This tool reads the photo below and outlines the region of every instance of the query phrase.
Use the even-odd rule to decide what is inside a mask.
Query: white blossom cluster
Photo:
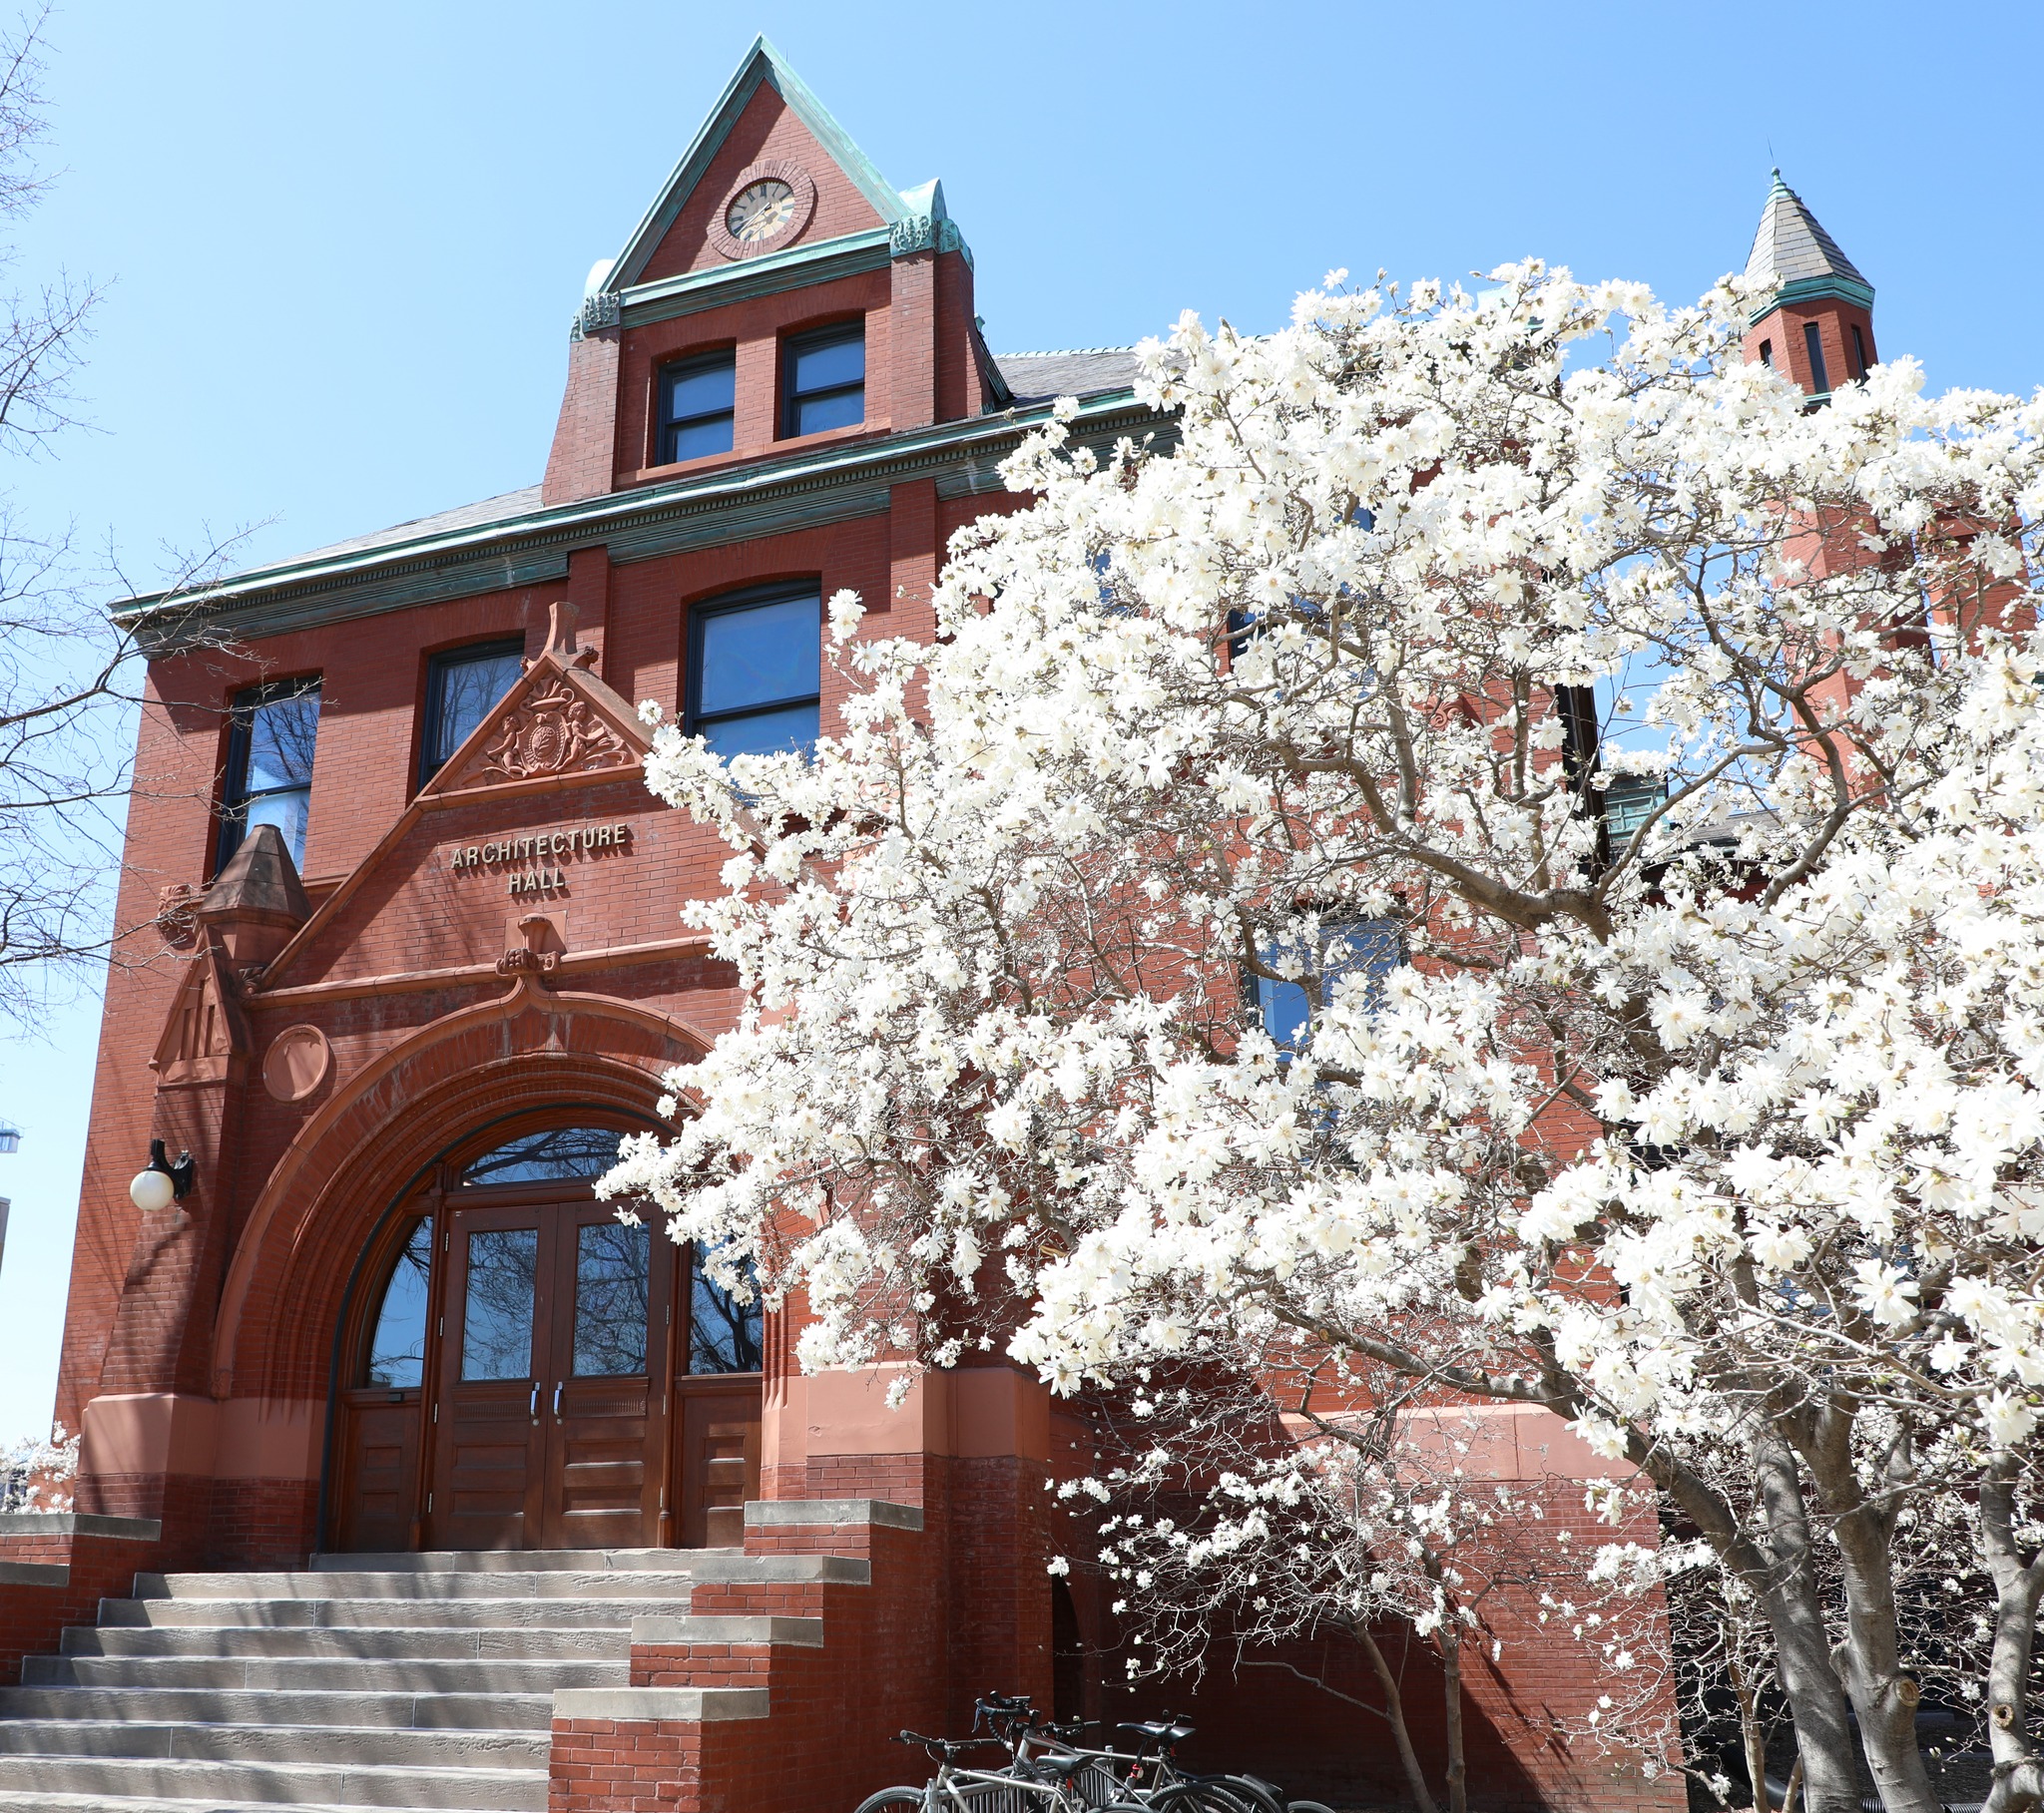
[[[683,909],[740,972],[754,1007],[701,1064],[673,1074],[678,1136],[637,1141],[613,1182],[659,1200],[678,1237],[757,1256],[769,1293],[804,1292],[806,1367],[998,1345],[1061,1390],[1127,1386],[1146,1369],[1291,1338],[1460,1393],[1549,1406],[1607,1456],[1646,1468],[1736,1572],[1774,1540],[1698,1447],[1749,1463],[1765,1427],[1849,1547],[1917,1496],[2026,1472],[2044,1393],[2044,724],[2034,616],[2044,402],[1925,390],[1911,362],[1880,366],[1818,408],[1739,349],[1748,298],[1728,286],[1688,309],[1530,264],[1500,269],[1487,292],[1330,284],[1299,299],[1287,330],[1253,339],[1188,318],[1143,351],[1143,393],[1176,423],[1171,445],[1075,445],[1068,406],[1006,468],[1032,507],[961,533],[937,589],[937,641],[859,640],[858,600],[832,599],[829,624],[852,683],[842,730],[802,757],[717,757],[665,726],[647,766],[657,792],[728,835],[727,894]],[[1843,1682],[1863,1726],[1894,1711],[1898,1663]],[[1622,783],[1650,806],[1615,830],[1600,805]]]

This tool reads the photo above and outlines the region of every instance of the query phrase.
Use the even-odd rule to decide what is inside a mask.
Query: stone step
[[[495,1813],[516,1813],[546,1807],[547,1776],[543,1770],[454,1769],[446,1770],[282,1763],[243,1763],[145,1758],[0,1754],[0,1790],[31,1791],[41,1794],[96,1794],[206,1803],[209,1813],[225,1798],[264,1805],[321,1804],[419,1809],[491,1809]]]
[[[99,1628],[73,1626],[64,1630],[60,1647],[66,1655],[135,1656],[340,1656],[370,1659],[503,1659],[510,1660],[627,1659],[631,1638],[625,1628],[524,1627],[446,1628],[205,1625],[201,1626],[107,1625]]]
[[[192,1687],[243,1689],[352,1690],[362,1692],[539,1693],[558,1688],[622,1685],[629,1679],[629,1660],[367,1659],[334,1656],[302,1657],[121,1656],[60,1655],[24,1658],[23,1686]]]
[[[523,1693],[429,1693],[291,1689],[265,1690],[175,1687],[0,1686],[0,1719],[102,1719],[290,1726],[323,1725],[399,1729],[548,1731],[551,1720],[551,1689],[536,1689]]]
[[[254,1762],[337,1763],[433,1768],[546,1769],[549,1752],[548,1732],[347,1725],[276,1725],[101,1718],[0,1718],[0,1753]]]
[[[689,1570],[707,1558],[742,1553],[722,1550],[651,1549],[609,1550],[516,1550],[449,1552],[375,1552],[318,1554],[310,1558],[310,1570],[321,1573],[362,1573],[672,1572]]]
[[[871,1569],[864,1560],[826,1555],[750,1556],[736,1551],[652,1552],[687,1564],[668,1568],[564,1569],[531,1566],[531,1552],[520,1552],[521,1568],[443,1571],[391,1569],[237,1573],[137,1574],[133,1595],[137,1598],[213,1599],[523,1598],[681,1596],[701,1583],[804,1584],[813,1582],[868,1583]]]
[[[201,1628],[495,1628],[556,1629],[623,1628],[652,1608],[675,1613],[687,1607],[687,1597],[639,1598],[451,1598],[443,1600],[415,1598],[184,1598],[102,1599],[99,1609],[100,1627]]]
[[[466,1574],[386,1573],[284,1573],[137,1575],[134,1597],[200,1600],[255,1597],[284,1599],[410,1599],[636,1597],[674,1598],[688,1595],[698,1581],[687,1572],[608,1573],[528,1571]]]

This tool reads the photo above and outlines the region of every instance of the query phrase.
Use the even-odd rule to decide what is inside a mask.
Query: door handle
[[[534,1382],[531,1393],[531,1398],[529,1406],[529,1416],[532,1420],[537,1421],[537,1409],[540,1387],[539,1382]]]
[[[563,1384],[557,1381],[554,1391],[552,1405],[553,1413],[558,1420],[560,1413],[560,1407]]]

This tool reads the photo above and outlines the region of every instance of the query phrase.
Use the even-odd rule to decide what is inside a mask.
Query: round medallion
[[[330,1044],[318,1027],[302,1024],[284,1029],[271,1043],[262,1062],[262,1081],[271,1098],[286,1104],[305,1101],[323,1085],[332,1067]]]
[[[815,182],[797,165],[785,159],[763,159],[738,173],[708,225],[707,234],[713,246],[725,257],[737,260],[779,249],[798,238],[813,215],[816,199]]]

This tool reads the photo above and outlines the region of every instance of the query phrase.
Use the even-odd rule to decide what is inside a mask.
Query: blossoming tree
[[[1977,1679],[2000,1813],[2044,1793],[2029,1702],[2044,1559],[2032,1438],[2044,1392],[2044,717],[2033,616],[2044,402],[1925,391],[1907,360],[1876,369],[1819,408],[1739,350],[1743,298],[1725,288],[1692,309],[1526,264],[1485,292],[1327,286],[1262,339],[1183,320],[1142,366],[1176,442],[1089,453],[1054,425],[1011,460],[1008,483],[1033,505],[960,534],[937,589],[938,642],[858,641],[858,601],[834,599],[830,623],[860,689],[814,756],[717,758],[666,726],[648,771],[663,796],[729,832],[728,894],[688,909],[741,970],[757,1010],[673,1087],[690,1109],[672,1142],[642,1141],[615,1181],[658,1197],[678,1235],[757,1254],[766,1289],[806,1291],[806,1365],[1000,1345],[1059,1388],[1139,1385],[1175,1361],[1283,1340],[1399,1378],[1412,1397],[1543,1406],[1652,1485],[1764,1619],[1813,1809],[1857,1806],[1856,1750],[1895,1813],[1935,1807],[1916,1733],[1921,1668],[1897,1584],[1918,1507],[1964,1505],[1986,1637]]]

